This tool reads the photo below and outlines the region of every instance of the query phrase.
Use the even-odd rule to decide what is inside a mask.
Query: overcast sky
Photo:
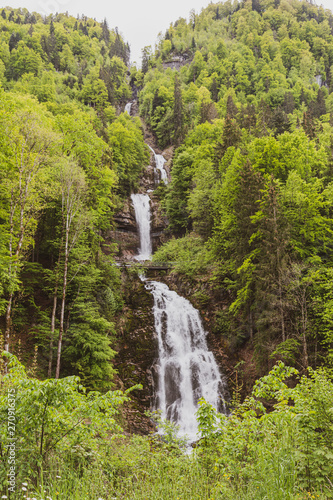
[[[159,32],[165,32],[169,25],[180,17],[188,18],[190,10],[194,9],[198,13],[209,4],[211,0],[115,0],[111,1],[95,0],[7,0],[2,4],[12,7],[26,7],[30,10],[45,14],[68,11],[72,15],[82,14],[94,18],[99,22],[106,18],[110,28],[118,27],[119,31],[130,45],[131,49],[131,61],[137,61],[141,66],[141,49],[145,46],[150,45],[154,46]],[[317,0],[317,4],[333,10],[333,0]]]

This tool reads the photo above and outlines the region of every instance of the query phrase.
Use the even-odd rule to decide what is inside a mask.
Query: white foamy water
[[[226,382],[221,376],[213,354],[208,348],[206,340],[206,333],[203,327],[199,313],[188,300],[180,296],[175,292],[170,290],[167,285],[156,281],[151,281],[141,276],[147,290],[152,293],[154,300],[154,305],[153,309],[156,335],[158,339],[158,385],[156,393],[155,409],[160,410],[162,419],[167,419],[175,423],[179,427],[178,436],[187,437],[189,441],[195,441],[198,437],[198,426],[196,418],[196,412],[198,408],[198,400],[202,397],[220,411],[226,411],[224,396],[227,392]],[[140,237],[140,248],[136,260],[150,260],[152,252],[150,229],[150,197],[146,194],[131,194],[133,204]]]
[[[315,79],[316,83],[319,85],[320,88],[322,85],[322,77],[321,75],[317,75],[316,77],[315,75]]]
[[[197,439],[198,427],[195,414],[198,408],[198,400],[202,397],[217,409],[222,411],[226,410],[223,394],[227,387],[221,376],[213,354],[208,348],[206,341],[206,333],[204,329],[198,312],[189,301],[169,289],[167,285],[159,282],[145,280],[145,286],[154,296],[154,307],[155,329],[158,339],[159,358],[158,367],[158,388],[156,396],[156,409],[160,410],[162,418],[170,420],[179,426],[179,436],[186,436],[193,441]]]
[[[150,197],[146,194],[132,194],[131,199],[134,207],[136,220],[138,227],[139,231],[140,243],[139,253],[135,258],[138,260],[150,260],[152,252],[152,248],[150,232],[150,220],[151,216],[150,207]]]
[[[166,161],[163,155],[156,154],[154,150],[148,145],[148,146],[152,152],[153,152],[155,161],[156,169],[160,174],[160,179],[166,184],[168,184],[167,172],[166,171],[164,168]]]
[[[130,116],[131,112],[132,102],[130,102],[126,104],[125,107],[124,111],[128,113]]]

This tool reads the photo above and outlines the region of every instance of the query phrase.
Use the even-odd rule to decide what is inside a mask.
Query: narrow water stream
[[[126,104],[124,110],[124,112],[127,112],[130,116],[131,112],[132,102],[130,102]]]
[[[199,313],[188,300],[171,291],[166,284],[143,278],[146,289],[152,293],[154,300],[154,306],[153,310],[156,334],[158,339],[158,385],[155,397],[155,409],[160,410],[162,418],[168,419],[179,426],[179,436],[186,436],[193,441],[197,438],[197,422],[195,416],[199,399],[203,397],[217,409],[221,411],[226,411],[224,395],[226,391],[226,384],[220,373],[213,354],[207,347],[206,336]],[[140,248],[136,260],[150,260],[152,251],[150,231],[150,197],[146,194],[131,194],[133,204],[140,237]]]
[[[150,197],[146,194],[132,194],[131,199],[134,207],[136,220],[139,231],[140,243],[139,253],[135,258],[140,261],[151,260],[152,248],[150,232],[150,221],[151,217],[150,206]]]
[[[163,155],[157,154],[155,152],[149,145],[148,146],[152,152],[153,152],[155,161],[156,169],[159,173],[160,177],[160,180],[164,182],[166,184],[168,184],[168,180],[167,173],[164,167],[166,161]]]

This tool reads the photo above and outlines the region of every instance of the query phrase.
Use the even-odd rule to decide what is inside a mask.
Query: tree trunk
[[[281,326],[282,340],[284,343],[286,339],[285,330],[284,311],[283,305],[282,292],[281,280],[279,276],[279,296],[280,308],[281,322]]]
[[[4,350],[8,352],[9,352],[10,328],[11,330],[11,313],[12,309],[13,293],[11,293],[8,301],[5,320],[6,321],[5,326],[5,339]]]
[[[305,307],[302,303],[302,338],[303,352],[304,362],[305,368],[308,368],[309,364],[308,363],[308,356],[307,341],[306,337],[307,321],[307,317],[306,304]]]
[[[56,314],[57,302],[57,298],[59,278],[59,272],[63,247],[63,243],[64,235],[62,230],[61,244],[60,244],[58,260],[57,267],[56,281],[55,286],[53,300],[53,306],[51,320],[51,331],[50,338],[49,355],[48,378],[51,378],[52,374],[53,349],[54,336],[55,328]]]
[[[52,372],[53,351],[53,343],[54,339],[55,323],[56,312],[57,302],[57,295],[58,285],[57,283],[54,291],[53,304],[53,305],[51,321],[51,331],[50,338],[49,357],[48,374],[48,378],[51,378]]]
[[[64,319],[66,298],[67,280],[68,267],[69,251],[69,244],[68,246],[69,239],[69,217],[67,214],[66,221],[66,225],[65,248],[65,256],[64,271],[62,292],[61,311],[60,315],[59,336],[58,344],[57,357],[56,373],[55,378],[58,379],[60,375],[60,363],[61,357],[62,341],[64,329]]]
[[[253,341],[253,313],[251,309],[249,311],[249,332],[251,341]]]

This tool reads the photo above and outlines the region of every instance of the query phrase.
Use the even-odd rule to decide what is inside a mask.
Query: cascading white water
[[[206,341],[206,333],[202,325],[199,313],[187,300],[168,288],[165,284],[147,279],[142,277],[146,287],[152,294],[154,298],[154,311],[155,329],[158,340],[159,359],[158,364],[158,385],[155,409],[161,410],[161,417],[175,423],[179,427],[178,436],[184,436],[193,441],[197,439],[198,426],[195,415],[198,407],[198,400],[202,397],[219,410],[226,411],[225,401],[223,396],[227,391],[225,382],[221,377],[218,367],[213,354],[208,348]],[[150,197],[146,194],[131,194],[133,204],[140,237],[140,246],[139,253],[136,257],[137,260],[147,260],[151,259],[152,249],[150,231]]]
[[[130,116],[131,112],[132,103],[130,102],[126,104],[125,107],[124,111],[128,113]]]
[[[156,166],[156,168],[160,173],[161,180],[166,184],[168,184],[167,172],[166,171],[164,168],[166,161],[163,155],[156,154],[154,150],[148,145],[148,146],[152,152],[153,152]]]
[[[134,207],[136,220],[139,229],[140,245],[139,254],[135,258],[138,260],[150,260],[152,252],[152,248],[150,232],[150,220],[151,216],[150,209],[150,197],[146,194],[132,194],[131,199]]]
[[[160,409],[162,418],[172,421],[179,427],[179,436],[186,436],[192,441],[196,439],[198,428],[195,414],[198,407],[198,400],[203,397],[217,409],[224,411],[226,410],[223,394],[226,390],[226,386],[221,376],[212,352],[208,350],[205,332],[198,312],[189,301],[172,291],[163,283],[145,280],[145,287],[153,293],[155,326],[159,347],[158,388],[156,396],[156,409]]]

